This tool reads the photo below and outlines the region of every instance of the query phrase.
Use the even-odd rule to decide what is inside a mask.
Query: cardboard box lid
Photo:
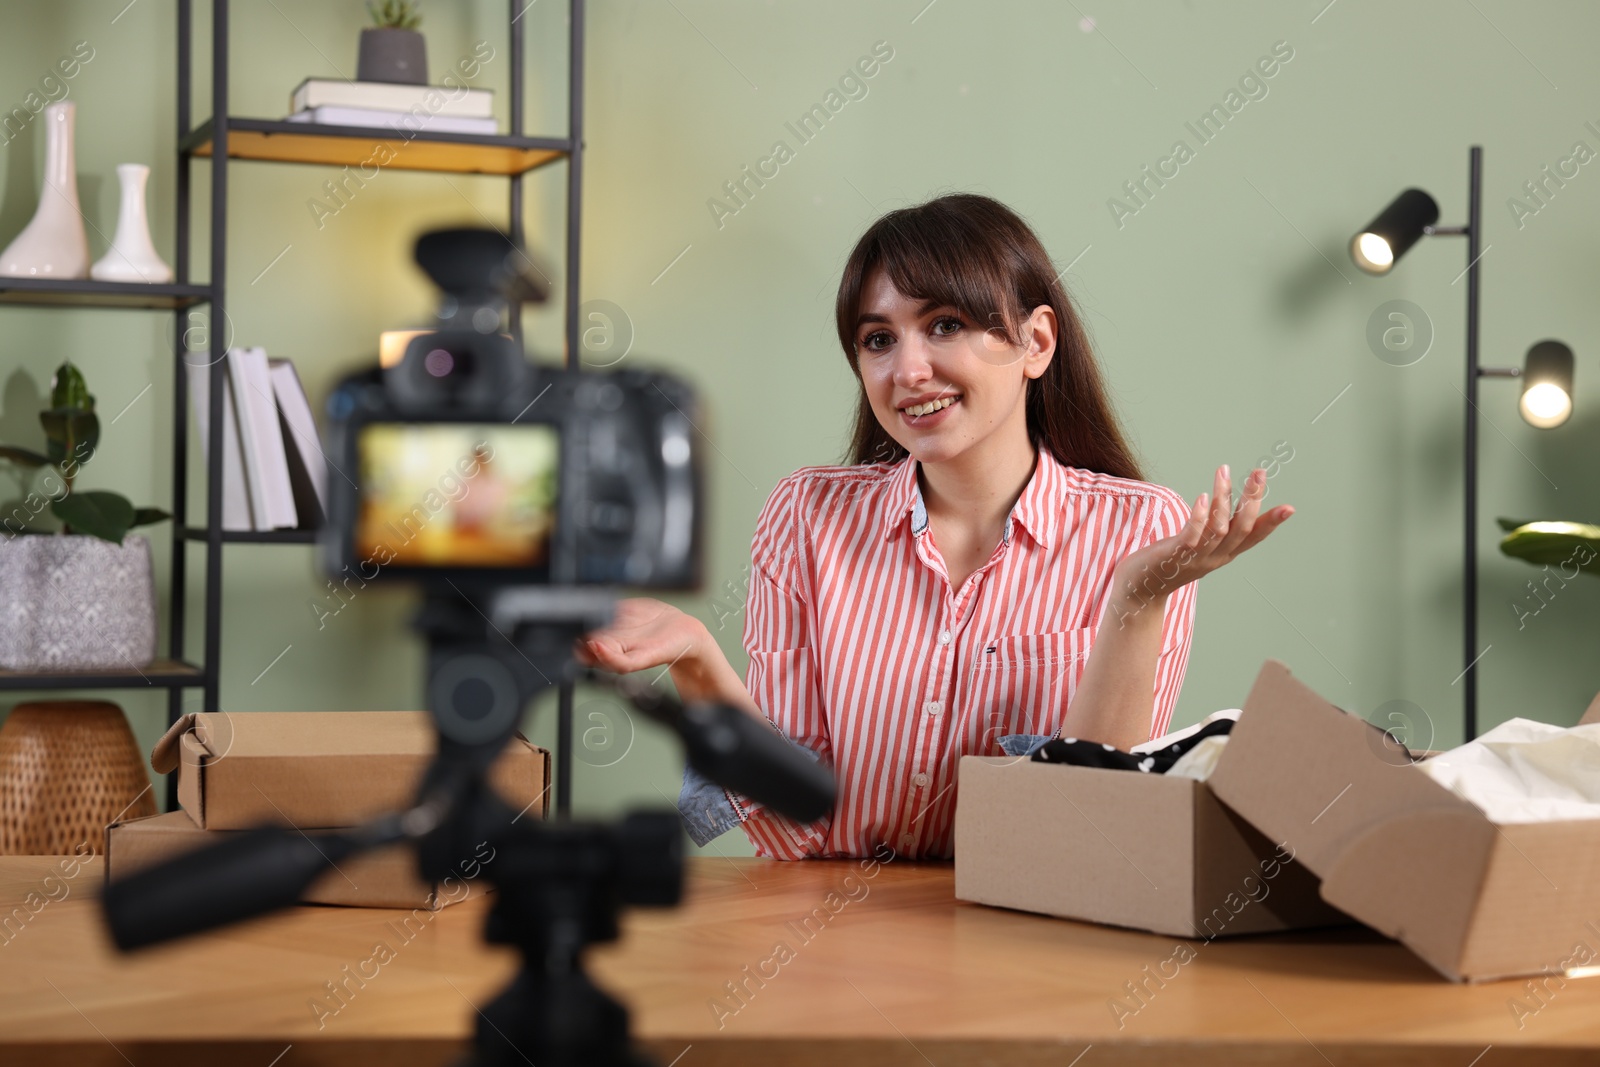
[[[1295,678],[1281,661],[1268,660],[1259,674],[1221,760],[1209,781],[1214,793],[1274,840],[1287,842],[1310,869],[1322,877],[1322,897],[1331,904],[1403,943],[1448,978],[1477,980],[1548,971],[1570,955],[1576,940],[1586,936],[1586,921],[1600,910],[1600,819],[1496,826],[1477,807],[1421,773],[1382,729],[1327,702]]]
[[[421,775],[433,757],[437,737],[427,712],[246,712],[242,713],[195,713],[181,717],[152,749],[151,765],[160,774],[178,768],[178,801],[201,828],[240,829],[268,820],[305,828],[350,826],[410,804]],[[488,771],[490,785],[508,805],[543,816],[546,810],[551,768],[549,754],[516,733]]]
[[[180,739],[189,734],[211,758],[268,756],[309,757],[352,753],[384,755],[433,755],[436,740],[425,711],[312,712],[239,712],[191,713],[181,716],[157,742],[151,753],[151,769],[165,774],[179,766]]]

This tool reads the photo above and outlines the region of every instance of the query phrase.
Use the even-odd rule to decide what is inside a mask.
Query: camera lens
[[[441,378],[450,374],[456,366],[456,359],[454,355],[445,349],[437,348],[429,352],[424,359],[424,366],[430,375]]]

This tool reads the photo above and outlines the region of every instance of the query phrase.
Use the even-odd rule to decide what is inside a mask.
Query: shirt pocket
[[[995,637],[978,644],[975,655],[977,662],[968,677],[968,705],[978,720],[979,754],[1001,754],[997,738],[1010,734],[1056,736],[1082,676],[1098,627],[1091,626],[1060,631]]]

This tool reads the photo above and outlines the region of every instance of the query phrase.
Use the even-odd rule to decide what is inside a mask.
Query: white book
[[[367,128],[386,128],[402,134],[423,133],[458,133],[492,135],[497,134],[497,121],[492,118],[477,118],[361,108],[322,106],[288,115],[288,122]]]
[[[231,387],[228,376],[223,374],[223,388],[222,529],[233,531],[248,531],[254,529],[247,478],[244,467]],[[195,415],[202,456],[209,459],[209,390],[211,370],[204,353],[188,353],[185,358],[192,407]]]
[[[276,402],[281,416],[284,440],[297,511],[310,525],[321,526],[327,513],[327,496],[328,462],[318,433],[310,403],[292,363],[286,359],[269,359],[268,363]]]
[[[307,78],[292,93],[290,111],[297,112],[325,106],[373,109],[406,112],[417,106],[427,114],[489,119],[493,113],[493,93],[489,90],[427,85],[414,85]]]
[[[246,475],[251,489],[252,516],[257,530],[297,527],[298,521],[265,350],[259,347],[229,349],[227,357],[234,395]]]

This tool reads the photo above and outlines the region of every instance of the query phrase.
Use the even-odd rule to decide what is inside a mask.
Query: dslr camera
[[[328,401],[329,514],[321,545],[322,569],[335,580],[401,578],[432,588],[449,584],[478,591],[516,586],[625,586],[684,591],[699,587],[702,496],[693,393],[685,383],[667,374],[638,370],[580,373],[529,361],[501,323],[523,303],[544,302],[549,288],[526,255],[495,230],[459,229],[425,233],[415,245],[415,260],[444,294],[436,329],[412,337],[398,362],[351,375],[340,382]]]

